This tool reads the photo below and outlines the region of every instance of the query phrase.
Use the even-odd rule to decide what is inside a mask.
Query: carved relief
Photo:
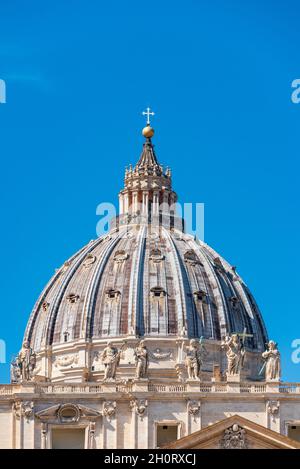
[[[101,413],[91,408],[82,405],[78,405],[71,403],[64,404],[60,404],[54,405],[40,411],[35,414],[37,418],[41,420],[44,424],[48,423],[59,424],[61,423],[66,424],[72,424],[81,420],[93,420],[99,418],[101,415]]]
[[[270,414],[273,418],[274,422],[275,420],[275,415],[279,413],[280,405],[280,401],[273,401],[271,400],[267,402],[267,406],[266,407],[268,414]]]
[[[115,416],[116,410],[116,401],[105,401],[103,405],[103,415],[106,416],[107,419],[110,420]]]
[[[183,374],[184,369],[182,364],[181,363],[177,363],[175,366],[175,370],[177,375],[177,378],[179,382],[183,382],[184,380],[184,372]]]
[[[78,406],[71,404],[62,404],[57,411],[57,417],[60,421],[62,423],[71,423],[78,422],[80,418],[80,410]]]
[[[21,416],[25,417],[25,418],[28,422],[33,415],[34,403],[31,401],[18,401],[13,404],[13,411],[16,418],[21,418]]]
[[[195,422],[196,420],[196,418],[199,413],[201,404],[200,403],[199,401],[191,400],[189,400],[188,403],[187,408],[188,406],[188,412],[193,418]]]
[[[224,435],[220,443],[221,448],[224,449],[247,449],[246,432],[243,428],[236,424],[233,425],[233,426],[225,430]]]
[[[135,398],[130,401],[130,408],[136,412],[139,416],[141,418],[143,418],[145,416],[148,405],[148,401],[145,399],[137,399]]]
[[[69,354],[71,355],[66,355],[55,357],[53,359],[54,366],[58,368],[61,367],[65,367],[69,366],[73,364],[77,364],[79,360],[79,355],[77,354]]]
[[[173,358],[172,351],[173,350],[169,350],[163,351],[162,349],[158,348],[154,349],[156,350],[151,350],[150,349],[149,354],[153,359],[158,360],[164,360],[171,359]]]

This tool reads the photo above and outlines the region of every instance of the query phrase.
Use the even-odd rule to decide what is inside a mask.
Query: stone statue
[[[262,357],[266,360],[265,365],[266,371],[265,376],[266,374],[266,381],[272,380],[276,380],[278,381],[280,380],[281,370],[280,357],[280,353],[277,347],[277,344],[272,340],[271,339],[268,343],[268,349],[264,352],[262,353]]]
[[[208,355],[205,348],[200,342],[200,348],[198,345],[197,340],[191,338],[186,354],[185,365],[187,369],[189,379],[198,379],[202,364],[203,360],[203,356]]]
[[[227,375],[235,375],[239,374],[244,364],[245,349],[238,335],[233,333],[230,337],[227,336],[223,342],[222,340],[221,346],[226,349],[227,363]]]
[[[104,349],[102,353],[101,360],[105,367],[104,376],[104,380],[114,380],[116,376],[116,373],[118,365],[120,360],[121,350],[119,352],[117,348],[113,346],[113,344],[109,341]]]
[[[19,374],[16,369],[14,372],[14,376],[19,375],[19,380],[26,381],[30,381],[33,375],[33,371],[36,365],[36,355],[33,351],[28,341],[24,341],[23,345],[15,361],[15,363],[19,369]]]
[[[142,340],[135,349],[134,353],[136,365],[136,377],[137,379],[141,378],[145,378],[147,375],[149,359],[148,358],[148,352],[144,341]]]
[[[17,359],[15,359],[11,362],[10,369],[10,373],[11,383],[14,384],[19,382],[21,377],[20,368],[18,364]]]

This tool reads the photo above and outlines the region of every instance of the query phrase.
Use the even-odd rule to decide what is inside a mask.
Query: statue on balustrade
[[[270,340],[267,345],[268,349],[262,353],[262,357],[265,361],[265,373],[266,381],[274,380],[279,381],[280,379],[281,372],[280,353],[277,347],[277,343],[272,340]]]
[[[203,361],[204,357],[208,354],[202,342],[202,337],[198,344],[197,340],[191,339],[186,351],[185,365],[187,370],[189,380],[190,379],[198,379]]]
[[[240,372],[244,365],[245,351],[244,346],[238,335],[239,334],[232,334],[231,336],[227,336],[222,342],[220,346],[226,350],[227,362],[227,376],[238,375]]]
[[[136,366],[136,377],[137,379],[142,378],[146,378],[147,376],[149,359],[148,358],[148,351],[144,341],[142,340],[135,349],[134,353]]]
[[[109,341],[104,349],[102,353],[101,359],[103,364],[104,364],[105,369],[104,370],[104,380],[114,380],[116,376],[117,368],[119,364],[121,352],[122,352],[122,347],[120,351]]]
[[[36,355],[30,346],[30,344],[28,341],[24,341],[23,345],[15,360],[11,364],[11,381],[13,382],[28,381],[32,380],[34,370],[36,366]]]

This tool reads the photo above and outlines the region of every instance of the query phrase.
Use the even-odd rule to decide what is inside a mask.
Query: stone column
[[[169,211],[169,193],[168,191],[164,191],[163,194],[163,211],[166,213],[170,212]]]
[[[153,215],[158,215],[159,213],[159,191],[154,191],[153,194],[153,202],[152,209]]]
[[[123,194],[119,194],[119,213],[121,216],[124,212],[124,203]]]
[[[123,213],[128,213],[129,209],[129,195],[127,192],[124,196],[124,200]]]
[[[93,421],[91,421],[89,425],[88,443],[88,449],[96,449],[96,441],[95,437],[96,423]]]
[[[138,210],[138,193],[139,192],[135,191],[132,196],[133,197],[132,202],[132,213],[136,213]]]
[[[148,209],[149,195],[148,191],[144,191],[143,194],[143,214],[146,215],[148,214]]]
[[[33,410],[34,404],[32,401],[16,401],[13,405],[14,427],[14,433],[15,431],[14,440],[15,444],[14,445],[16,449],[29,449],[34,448],[34,422],[33,418],[34,414]]]
[[[47,449],[47,433],[48,429],[47,428],[47,424],[43,422],[41,424],[41,449]]]

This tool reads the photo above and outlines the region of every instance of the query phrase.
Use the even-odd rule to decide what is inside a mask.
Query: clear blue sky
[[[149,104],[155,111],[156,149],[160,161],[172,167],[174,186],[183,202],[205,202],[205,240],[238,269],[259,303],[271,337],[278,341],[283,354],[284,379],[300,381],[300,366],[291,362],[291,341],[300,336],[299,315],[299,140],[300,106],[291,102],[291,81],[300,77],[299,42],[300,5],[295,1],[257,0],[229,1],[116,1],[106,2],[97,0],[21,1],[5,2],[0,1],[0,77],[7,82],[7,104],[0,105],[1,165],[1,311],[0,338],[7,342],[7,359],[20,348],[26,322],[37,296],[54,271],[68,257],[96,235],[96,205],[102,201],[117,202],[117,194],[122,185],[125,165],[138,159],[143,139],[140,132],[144,122],[140,112]],[[0,365],[0,382],[8,382],[8,366]]]

